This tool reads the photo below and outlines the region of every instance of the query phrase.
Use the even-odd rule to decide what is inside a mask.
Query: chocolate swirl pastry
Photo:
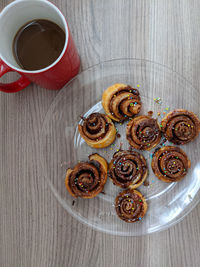
[[[123,84],[115,84],[105,90],[102,97],[102,104],[105,111],[108,116],[113,120],[118,122],[121,121],[128,119],[130,117],[132,117],[140,112],[141,106],[141,101],[140,97],[139,92],[138,90],[133,88],[130,86]]]
[[[83,125],[78,125],[78,128],[81,136],[86,142],[89,146],[96,148],[103,148],[108,146],[112,143],[114,142],[116,135],[116,129],[113,123],[108,116],[105,115],[100,113],[93,113],[87,118],[83,118],[84,122],[83,121]]]
[[[152,161],[152,169],[155,175],[161,180],[165,182],[175,182],[180,180],[183,179],[191,165],[190,161],[184,151],[178,147],[170,146],[165,146],[158,150],[154,155]]]
[[[76,165],[73,169],[68,168],[66,175],[65,184],[68,191],[73,197],[89,198],[93,198],[94,197],[102,191],[107,180],[107,169],[108,169],[106,160],[98,154],[94,154],[89,156],[89,162],[81,162]]]
[[[129,121],[127,125],[126,132],[127,139],[130,145],[136,149],[143,150],[149,150],[156,146],[160,141],[161,137],[161,133],[157,120],[148,116],[139,116]]]
[[[113,158],[109,166],[109,175],[113,183],[114,184],[121,187],[122,188],[129,188],[127,187],[134,189],[140,186],[145,180],[148,174],[146,162],[145,158],[140,154],[138,152],[132,151],[125,151],[121,150],[121,151],[114,153]]]
[[[178,145],[185,144],[191,141],[196,137],[197,137],[200,131],[200,121],[196,115],[193,112],[182,109],[178,109],[168,113],[162,121],[161,124],[162,128],[161,130],[163,131],[166,138],[173,143]]]
[[[145,199],[139,191],[131,189],[129,189],[122,191],[116,198],[115,203],[115,207],[118,217],[123,220],[126,222],[131,223],[138,221],[142,219],[146,213],[147,209],[147,203]]]

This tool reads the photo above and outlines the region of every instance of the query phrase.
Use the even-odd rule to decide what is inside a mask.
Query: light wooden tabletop
[[[65,266],[70,267],[122,266],[151,267],[199,267],[200,257],[199,249],[200,245],[200,204],[195,208],[182,222],[163,232],[142,237],[116,237],[97,232],[83,225],[74,219],[60,206],[44,180],[39,164],[39,150],[38,141],[40,133],[41,124],[50,104],[58,92],[47,91],[35,85],[31,85],[23,91],[16,94],[9,94],[0,93],[0,141],[1,145],[0,156],[0,266],[4,267],[61,267]],[[53,2],[60,8],[66,17],[81,57],[82,69],[107,59],[128,57],[148,59],[167,65],[182,74],[198,89],[200,85],[200,0],[194,0],[95,0],[54,0]],[[0,10],[12,1],[0,0]],[[2,80],[6,81],[11,77],[7,77]]]

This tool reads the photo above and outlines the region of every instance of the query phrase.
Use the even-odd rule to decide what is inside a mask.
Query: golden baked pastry
[[[107,180],[107,171],[108,169],[107,162],[104,158],[97,154],[93,154],[89,156],[89,162],[82,162],[78,163],[75,167],[71,169],[71,168],[68,169],[66,175],[65,184],[68,191],[73,197],[88,198],[92,198],[94,197],[102,191]]]
[[[170,146],[166,146],[161,148],[154,154],[152,161],[152,169],[155,175],[161,180],[168,183],[172,182],[176,182],[182,179],[183,179],[191,165],[190,161],[184,151],[178,147]]]
[[[148,173],[146,161],[144,157],[140,154],[138,152],[132,151],[125,151],[121,150],[115,153],[114,152],[113,158],[110,164],[109,165],[109,175],[113,183],[114,184],[122,188],[130,188],[134,189],[138,187],[144,182],[146,178]]]
[[[178,145],[182,145],[192,141],[193,140],[197,137],[200,131],[200,121],[196,115],[193,112],[182,109],[176,109],[176,110],[169,112],[163,119],[161,123],[161,129],[167,139],[171,142]]]
[[[115,203],[115,207],[118,217],[123,220],[126,222],[131,223],[138,221],[142,219],[146,213],[147,209],[147,203],[145,199],[142,194],[138,191],[133,189],[129,189],[122,191],[116,198]]]
[[[140,97],[139,92],[137,89],[133,88],[132,87],[125,84],[114,84],[105,90],[102,97],[102,105],[107,115],[113,120],[118,122],[130,118],[128,117],[132,117],[140,112],[141,106],[141,101]]]
[[[157,120],[149,116],[141,115],[143,116],[138,116],[129,121],[127,125],[126,132],[126,136],[128,141],[130,145],[136,149],[143,150],[149,150],[159,144],[161,137],[161,133]]]
[[[108,146],[113,143],[116,137],[116,129],[113,123],[109,117],[107,115],[99,113],[93,113],[87,118],[83,118],[84,121],[82,126],[79,123],[78,128],[81,136],[86,142],[89,146],[96,148],[104,148]]]

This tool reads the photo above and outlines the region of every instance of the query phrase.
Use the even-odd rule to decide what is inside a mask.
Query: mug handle
[[[0,83],[0,91],[8,93],[12,93],[17,92],[22,90],[26,87],[31,83],[28,78],[24,77],[26,76],[21,75],[21,76],[17,81],[10,83]],[[0,59],[0,77],[1,77],[6,73],[14,71],[8,66]]]

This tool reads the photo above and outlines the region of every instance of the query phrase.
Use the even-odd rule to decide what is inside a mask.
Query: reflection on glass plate
[[[126,236],[136,236],[163,230],[180,221],[183,217],[189,213],[198,202],[200,198],[200,149],[198,148],[199,137],[193,142],[181,147],[187,154],[191,161],[191,167],[186,177],[181,182],[168,184],[157,179],[154,175],[151,169],[151,164],[152,154],[154,150],[142,153],[147,160],[149,169],[148,186],[143,185],[138,189],[145,195],[149,207],[146,215],[141,221],[131,224],[126,223],[118,218],[115,212],[114,203],[115,197],[122,190],[115,186],[108,180],[104,189],[105,194],[99,194],[95,199],[73,199],[68,193],[65,187],[64,183],[67,167],[73,167],[78,161],[87,160],[89,154],[96,152],[110,161],[114,152],[121,147],[124,149],[130,148],[125,136],[125,130],[127,122],[115,124],[121,137],[116,139],[115,143],[107,148],[103,149],[94,149],[88,146],[81,137],[76,126],[81,122],[81,115],[87,116],[94,112],[103,112],[101,101],[101,97],[104,90],[109,86],[117,82],[129,84],[134,87],[139,89],[143,105],[140,114],[147,114],[148,111],[153,111],[153,116],[160,121],[167,112],[176,108],[182,108],[190,110],[199,115],[200,111],[197,95],[199,92],[192,87],[186,80],[175,72],[159,64],[144,60],[130,59],[119,59],[105,62],[90,68],[80,74],[65,87],[57,96],[50,107],[44,121],[42,129],[41,142],[42,149],[41,154],[41,162],[47,182],[58,200],[69,213],[80,221],[98,230],[112,234]],[[170,144],[162,139],[160,146]]]

